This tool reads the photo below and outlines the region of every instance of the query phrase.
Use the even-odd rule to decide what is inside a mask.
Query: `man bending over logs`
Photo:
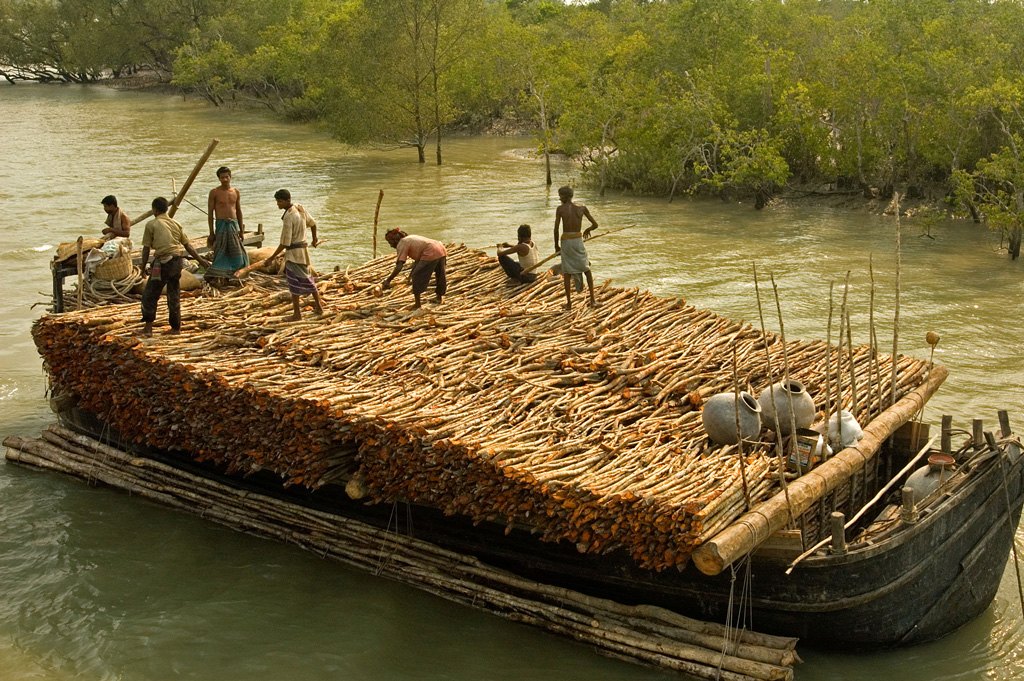
[[[152,203],[154,218],[145,224],[141,256],[143,275],[149,270],[149,277],[143,292],[141,306],[144,327],[142,332],[143,336],[151,336],[159,299],[165,285],[167,289],[167,304],[171,329],[169,333],[178,334],[181,330],[180,307],[180,279],[183,262],[183,250],[205,267],[209,266],[208,262],[198,254],[191,245],[180,224],[166,215],[170,204],[165,197],[157,197]],[[152,267],[148,268],[151,249],[154,253]]]
[[[432,274],[435,278],[435,301],[440,304],[447,289],[445,269],[447,252],[443,244],[438,241],[416,235],[409,235],[396,228],[387,232],[384,237],[397,252],[395,269],[382,283],[382,289],[389,289],[392,280],[401,272],[407,259],[411,258],[415,261],[410,275],[415,302],[413,310],[421,307],[421,295],[427,288]]]
[[[306,238],[306,221],[305,212],[300,210],[298,205],[292,203],[290,192],[286,189],[280,189],[274,195],[278,208],[284,210],[282,217],[283,225],[280,243],[268,260],[272,260],[284,251],[285,273],[295,312],[287,321],[297,321],[301,320],[300,296],[309,294],[313,296],[315,314],[323,314],[322,300],[316,287],[316,283],[310,267],[310,260]],[[316,238],[316,224],[310,226],[314,248],[319,244]]]
[[[522,283],[533,283],[537,278],[537,274],[527,271],[535,267],[539,260],[538,250],[532,239],[531,225],[523,224],[518,227],[517,235],[518,241],[513,247],[504,242],[499,246],[497,254],[499,263],[511,281]],[[513,261],[510,256],[513,254],[517,254],[518,262]]]
[[[570,284],[571,277],[578,293],[583,290],[583,275],[585,275],[589,289],[589,303],[591,307],[596,307],[592,274],[587,253],[583,243],[598,226],[597,222],[591,215],[587,207],[572,202],[573,191],[571,187],[565,186],[557,190],[562,204],[557,207],[554,226],[554,237],[555,251],[561,254],[561,269],[567,303],[564,308],[571,311],[572,303]],[[592,224],[586,231],[581,233],[583,216]],[[559,239],[559,226],[564,222],[564,232]]]
[[[226,167],[221,167],[216,171],[220,185],[210,191],[208,201],[208,221],[209,229],[208,246],[214,250],[213,264],[204,275],[208,279],[225,279],[233,277],[233,273],[248,266],[249,260],[243,244],[244,226],[239,191],[231,185],[231,170]]]

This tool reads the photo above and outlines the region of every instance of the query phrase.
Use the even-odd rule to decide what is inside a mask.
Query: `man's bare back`
[[[561,220],[563,232],[572,233],[581,231],[583,217],[590,214],[586,207],[571,202],[563,203],[556,207],[556,224]]]

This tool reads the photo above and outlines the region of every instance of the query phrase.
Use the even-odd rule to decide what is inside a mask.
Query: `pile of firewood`
[[[448,258],[449,291],[444,303],[410,312],[412,297],[404,284],[382,293],[377,287],[394,265],[394,255],[324,277],[319,285],[327,307],[325,315],[288,323],[292,303],[286,290],[268,294],[276,281],[259,274],[258,285],[219,298],[183,301],[184,334],[140,339],[137,306],[121,305],[42,318],[33,329],[55,393],[69,395],[137,444],[179,450],[242,474],[269,468],[287,483],[315,487],[356,477],[373,501],[404,499],[474,518],[527,527],[545,539],[573,541],[581,552],[603,552],[620,547],[645,567],[683,566],[694,546],[735,520],[747,506],[775,493],[780,472],[771,442],[722,447],[708,445],[699,409],[705,397],[740,386],[758,392],[781,377],[783,345],[779,337],[674,300],[606,284],[597,291],[598,308],[564,311],[562,279],[546,275],[530,286],[509,286],[494,257],[453,245]],[[862,347],[840,350],[823,342],[790,341],[785,348],[790,377],[805,383],[823,419],[827,390],[864,425],[889,403],[879,377],[890,375],[893,359]],[[918,386],[927,374],[927,362],[899,357],[897,398]]]

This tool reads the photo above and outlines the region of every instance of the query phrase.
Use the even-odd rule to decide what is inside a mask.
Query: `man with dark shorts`
[[[499,246],[497,254],[499,263],[511,281],[522,283],[531,283],[537,280],[537,275],[530,271],[539,263],[539,255],[538,250],[532,239],[532,231],[529,224],[521,224],[517,231],[518,242],[514,245],[504,243]],[[517,255],[518,262],[512,260],[511,254]]]
[[[427,289],[432,274],[435,279],[435,302],[441,304],[447,289],[446,273],[445,272],[447,251],[441,242],[417,235],[409,235],[398,229],[393,229],[386,233],[385,238],[397,252],[395,269],[382,283],[382,289],[389,289],[392,280],[401,272],[407,259],[411,258],[415,261],[410,275],[415,301],[414,309],[421,308],[421,294]]]
[[[145,224],[141,255],[143,275],[149,270],[149,278],[143,291],[141,307],[144,326],[142,335],[151,336],[159,299],[166,284],[167,291],[167,304],[171,329],[169,333],[178,334],[181,330],[180,305],[180,279],[183,263],[183,251],[187,253],[205,267],[209,266],[208,262],[198,254],[191,245],[180,224],[166,215],[170,204],[165,197],[157,197],[152,203],[154,218]],[[148,268],[151,249],[154,254],[152,267]]]

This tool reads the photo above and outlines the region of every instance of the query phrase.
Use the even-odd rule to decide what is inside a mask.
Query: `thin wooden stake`
[[[898,351],[901,274],[901,234],[900,211],[900,197],[897,192],[895,196],[896,218],[895,247],[896,259],[894,316],[891,385],[889,406],[896,402]]]
[[[765,348],[769,384],[773,384],[773,372],[770,349],[767,340],[767,335],[759,286],[755,263],[753,263],[753,270],[755,289],[761,327],[761,332]],[[775,446],[778,463],[780,484],[784,492],[790,515],[790,524],[795,527],[795,519],[789,499],[788,482],[785,477],[785,459],[782,447],[781,438],[777,437]]]
[[[378,226],[378,221],[381,204],[384,196],[384,190],[380,188],[374,217],[373,236],[373,258],[377,259]]]
[[[849,289],[849,281],[850,273],[848,270],[846,278],[844,294],[844,312],[846,324],[847,344],[847,349],[850,375],[851,395],[851,413],[856,419],[858,415],[857,379],[855,375],[851,325],[849,308],[846,303]]]
[[[76,244],[77,259],[76,257],[77,269],[78,288],[77,293],[77,304],[76,309],[81,311],[83,296],[83,264],[82,260],[83,254],[83,237],[79,235]]]
[[[737,355],[735,343],[732,343],[732,371],[734,394],[734,407],[735,421],[738,444],[738,451],[745,504],[745,510],[749,510],[751,504],[746,472],[743,437],[741,432],[739,412],[740,394],[739,379],[738,381]]]

